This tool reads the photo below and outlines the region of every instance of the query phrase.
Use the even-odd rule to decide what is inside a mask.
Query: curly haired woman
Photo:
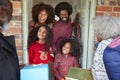
[[[30,31],[34,28],[39,25],[48,24],[50,24],[54,22],[54,16],[55,18],[54,13],[54,9],[51,5],[40,2],[40,3],[37,4],[33,6],[32,11],[32,17],[33,21],[30,22],[29,27],[29,31]]]

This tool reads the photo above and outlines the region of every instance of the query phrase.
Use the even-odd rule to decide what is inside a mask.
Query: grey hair
[[[95,19],[94,17],[92,22],[94,27],[95,35],[101,37],[103,39],[115,38],[116,37],[120,35],[120,19],[117,18],[112,16],[96,16]]]

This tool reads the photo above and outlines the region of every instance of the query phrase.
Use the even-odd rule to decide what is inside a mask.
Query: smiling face
[[[67,42],[67,44],[66,42],[62,48],[63,55],[64,54],[69,54],[71,51],[71,46],[70,42]]]
[[[47,21],[48,16],[47,12],[44,10],[40,11],[40,12],[38,16],[39,23],[45,23],[46,19]]]
[[[45,40],[46,38],[47,32],[45,27],[43,26],[41,27],[40,27],[37,34],[40,41],[41,40]]]
[[[68,19],[68,14],[67,10],[61,10],[60,13],[60,18],[61,20],[66,22]]]

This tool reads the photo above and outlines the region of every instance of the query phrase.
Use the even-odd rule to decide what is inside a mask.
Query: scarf
[[[106,72],[106,71],[103,60],[103,55],[104,51],[108,45],[112,42],[113,39],[106,39],[108,40],[104,40],[100,42],[96,50],[93,61],[92,68],[92,72],[94,80],[109,80],[108,77],[107,73]]]

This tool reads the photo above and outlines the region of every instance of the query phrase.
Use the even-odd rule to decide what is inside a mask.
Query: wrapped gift
[[[65,80],[93,80],[92,73],[86,69],[79,68],[73,67],[72,66],[69,70]]]
[[[37,65],[35,66],[31,65],[23,67],[20,72],[21,78],[21,80],[49,80],[48,66],[47,64],[40,64],[42,65]]]

